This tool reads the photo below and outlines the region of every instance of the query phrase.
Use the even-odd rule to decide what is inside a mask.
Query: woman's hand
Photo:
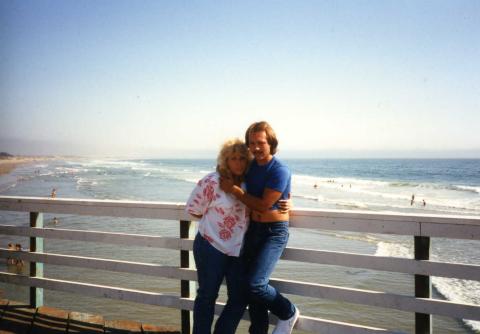
[[[222,190],[227,193],[231,193],[234,186],[235,185],[233,179],[225,177],[221,176],[223,177],[220,177],[220,183],[219,185]]]
[[[293,207],[293,202],[290,197],[290,193],[287,200],[280,200],[278,201],[279,207],[279,209],[278,209],[280,213],[288,213]]]

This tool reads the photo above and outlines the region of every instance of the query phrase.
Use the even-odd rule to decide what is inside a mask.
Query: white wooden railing
[[[0,210],[30,212],[30,227],[6,225],[0,225],[0,235],[30,236],[30,251],[15,252],[0,248],[0,257],[22,259],[31,263],[31,277],[0,271],[0,282],[30,286],[31,305],[36,306],[43,304],[43,289],[48,289],[169,307],[182,310],[182,333],[190,332],[190,311],[193,307],[194,282],[196,278],[196,272],[192,267],[189,254],[192,249],[193,225],[184,210],[184,205],[172,203],[22,197],[0,196]],[[271,283],[285,293],[399,310],[415,313],[416,333],[432,333],[431,315],[439,315],[462,319],[480,320],[480,306],[435,299],[431,299],[431,276],[451,277],[472,280],[480,280],[480,266],[429,261],[430,237],[480,240],[480,217],[395,214],[344,211],[296,209],[292,211],[290,226],[294,228],[302,228],[413,236],[415,240],[415,259],[400,258],[296,248],[286,248],[282,259],[311,263],[342,266],[411,274],[415,276],[415,297],[390,293],[279,279],[272,279]],[[179,267],[165,266],[153,264],[47,253],[43,252],[43,238],[98,242],[109,244],[135,245],[180,250],[181,262]],[[42,213],[48,213],[172,220],[180,221],[180,238],[107,232],[75,230],[43,227]],[[182,282],[181,297],[159,293],[54,279],[43,276],[43,264],[62,265],[148,275],[176,279]],[[394,333],[384,329],[311,317],[301,316],[296,326],[297,329],[318,333]],[[220,313],[222,306],[219,302],[215,312]]]

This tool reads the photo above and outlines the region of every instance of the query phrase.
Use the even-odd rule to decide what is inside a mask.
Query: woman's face
[[[233,175],[238,176],[242,176],[245,172],[247,165],[247,157],[237,152],[234,152],[227,160],[227,166]]]

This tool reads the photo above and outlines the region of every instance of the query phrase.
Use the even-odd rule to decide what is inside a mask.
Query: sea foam
[[[432,284],[439,293],[448,300],[459,303],[476,304],[476,305],[480,304],[480,282],[468,280],[443,277],[432,277]],[[382,256],[406,258],[413,258],[413,248],[405,245],[389,242],[379,242],[377,245],[376,256]],[[480,331],[480,321],[475,321],[463,319],[464,323],[475,331]],[[436,259],[433,255],[432,259]]]

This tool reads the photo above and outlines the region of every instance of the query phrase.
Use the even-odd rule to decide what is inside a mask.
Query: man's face
[[[254,157],[259,164],[264,164],[270,161],[272,157],[270,153],[270,146],[267,140],[267,136],[265,131],[261,131],[257,132],[253,132],[249,134],[249,148],[250,152],[254,155]]]

